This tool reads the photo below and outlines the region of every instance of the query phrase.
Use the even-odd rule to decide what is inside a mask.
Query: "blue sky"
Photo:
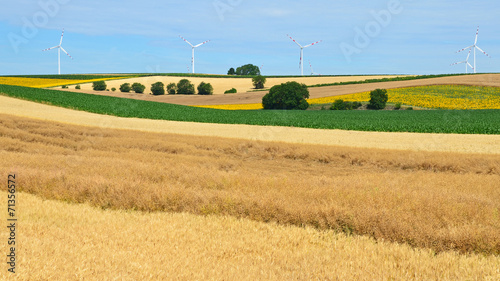
[[[314,0],[310,1],[284,0],[269,1],[253,0],[130,1],[60,0],[18,0],[3,2],[0,14],[0,75],[29,74],[57,74],[57,50],[41,52],[46,48],[58,45],[62,29],[66,29],[63,46],[75,59],[61,55],[61,73],[102,73],[187,72],[191,64],[191,48],[177,36],[182,35],[195,45],[206,40],[212,41],[196,49],[196,73],[226,74],[228,69],[250,63],[261,66],[263,75],[300,75],[299,63],[300,49],[285,35],[289,34],[304,46],[322,39],[320,44],[304,49],[304,74],[311,74],[309,60],[315,73],[327,75],[378,74],[432,74],[465,72],[465,65],[449,66],[455,62],[465,60],[467,53],[456,54],[457,50],[473,44],[477,26],[480,27],[478,45],[493,58],[477,53],[477,72],[500,72],[500,2],[483,0],[469,1],[393,0],[356,0],[348,1]],[[473,64],[472,55],[469,61]]]

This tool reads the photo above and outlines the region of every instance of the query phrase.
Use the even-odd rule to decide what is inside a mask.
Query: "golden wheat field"
[[[304,145],[139,132],[75,126],[11,116],[2,115],[0,131],[2,171],[15,170],[21,175],[21,190],[47,198],[79,203],[87,202],[102,208],[151,211],[186,212],[202,215],[228,215],[260,221],[299,226],[305,225],[359,235],[367,235],[376,239],[404,243],[416,247],[432,249],[436,252],[454,250],[464,253],[500,254],[500,222],[499,218],[500,196],[498,177],[500,173],[500,157],[496,155],[446,153],[367,149],[312,145]]]
[[[499,280],[499,257],[475,255],[461,255],[455,252],[447,252],[436,254],[429,250],[412,248],[406,245],[380,241],[360,236],[348,236],[328,230],[322,231],[309,227],[298,227],[259,222],[227,216],[199,216],[186,213],[143,212],[124,210],[104,210],[85,204],[71,204],[53,200],[47,200],[22,192],[19,196],[20,221],[18,254],[19,258],[17,278],[7,280],[265,280]],[[6,270],[1,270],[0,279],[7,281]],[[7,232],[1,231],[0,238],[4,242]],[[1,191],[0,197],[5,198],[7,193]],[[5,221],[5,212],[1,212],[1,219]]]

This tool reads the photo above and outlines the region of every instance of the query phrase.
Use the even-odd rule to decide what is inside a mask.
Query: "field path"
[[[237,125],[151,120],[135,118],[125,118],[113,116],[102,115],[41,104],[8,97],[0,96],[0,114],[6,114],[60,122],[79,125],[94,126],[104,128],[126,129],[152,132],[202,136],[221,137],[266,141],[274,141],[291,143],[318,144],[353,147],[392,149],[418,151],[427,151],[492,154],[500,154],[500,135],[472,135],[403,133],[366,132],[282,127],[246,125]]]
[[[372,83],[309,88],[310,98],[318,98],[357,93],[362,92],[371,91],[377,88],[388,89],[421,86],[438,85],[456,85],[487,86],[500,87],[500,74],[481,74],[479,75],[472,75],[456,76],[414,80]],[[172,95],[154,96],[146,94],[125,93],[117,92],[98,92],[91,90],[89,85],[82,86],[82,90],[68,89],[64,89],[69,91],[136,99],[184,105],[210,105],[233,104],[248,104],[261,103],[263,96],[268,92],[266,91],[241,93],[235,94],[204,96],[195,95],[191,96],[177,95]],[[321,83],[331,83],[340,81],[319,80],[316,78],[269,78],[266,84],[268,86],[289,81],[296,81],[310,85]],[[205,81],[211,83],[221,83],[220,79],[227,83],[226,88],[237,87],[237,85],[243,79],[250,81],[250,78],[241,79],[233,78],[206,78]],[[382,78],[380,77],[354,76],[360,80]],[[115,86],[124,83],[124,80],[114,80]],[[155,77],[147,77],[149,82],[155,81]],[[138,79],[127,79],[132,82]],[[341,81],[354,81],[345,79]]]

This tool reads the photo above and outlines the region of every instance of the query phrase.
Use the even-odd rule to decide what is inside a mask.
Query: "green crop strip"
[[[253,111],[230,111],[201,108],[121,98],[51,90],[30,88],[15,86],[0,85],[0,92],[4,95],[89,112],[126,117],[132,117],[161,120],[184,121],[210,123],[282,126],[327,129],[334,129],[368,131],[397,132],[446,133],[471,134],[500,134],[500,110],[440,110],[418,111],[276,111],[257,110]]]

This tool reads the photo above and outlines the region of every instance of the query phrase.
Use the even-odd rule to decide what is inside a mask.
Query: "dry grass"
[[[456,250],[465,253],[500,254],[500,182],[500,157],[496,155],[484,155],[359,149],[314,145],[299,145],[127,131],[82,127],[15,117],[6,120],[5,116],[0,121],[0,171],[15,171],[19,174],[21,191],[40,195],[44,198],[87,203],[104,208],[151,211],[170,211],[209,215],[227,215],[266,222],[275,222],[285,225],[308,226],[370,236],[380,241],[386,240],[406,243],[412,246],[430,248],[435,251]]]
[[[492,256],[460,255],[455,252],[444,252],[436,255],[431,251],[385,242],[377,242],[365,237],[354,237],[329,231],[319,231],[309,227],[303,228],[279,225],[221,216],[200,216],[184,213],[142,213],[138,212],[102,210],[86,205],[77,205],[47,200],[21,192],[18,196],[20,220],[17,235],[19,245],[17,251],[18,261],[16,279],[4,269],[0,271],[0,280],[19,280],[500,280],[500,258]],[[6,241],[6,231],[1,231],[0,240]],[[5,221],[6,212],[1,212],[1,219]],[[6,192],[0,192],[0,198],[6,198]]]

